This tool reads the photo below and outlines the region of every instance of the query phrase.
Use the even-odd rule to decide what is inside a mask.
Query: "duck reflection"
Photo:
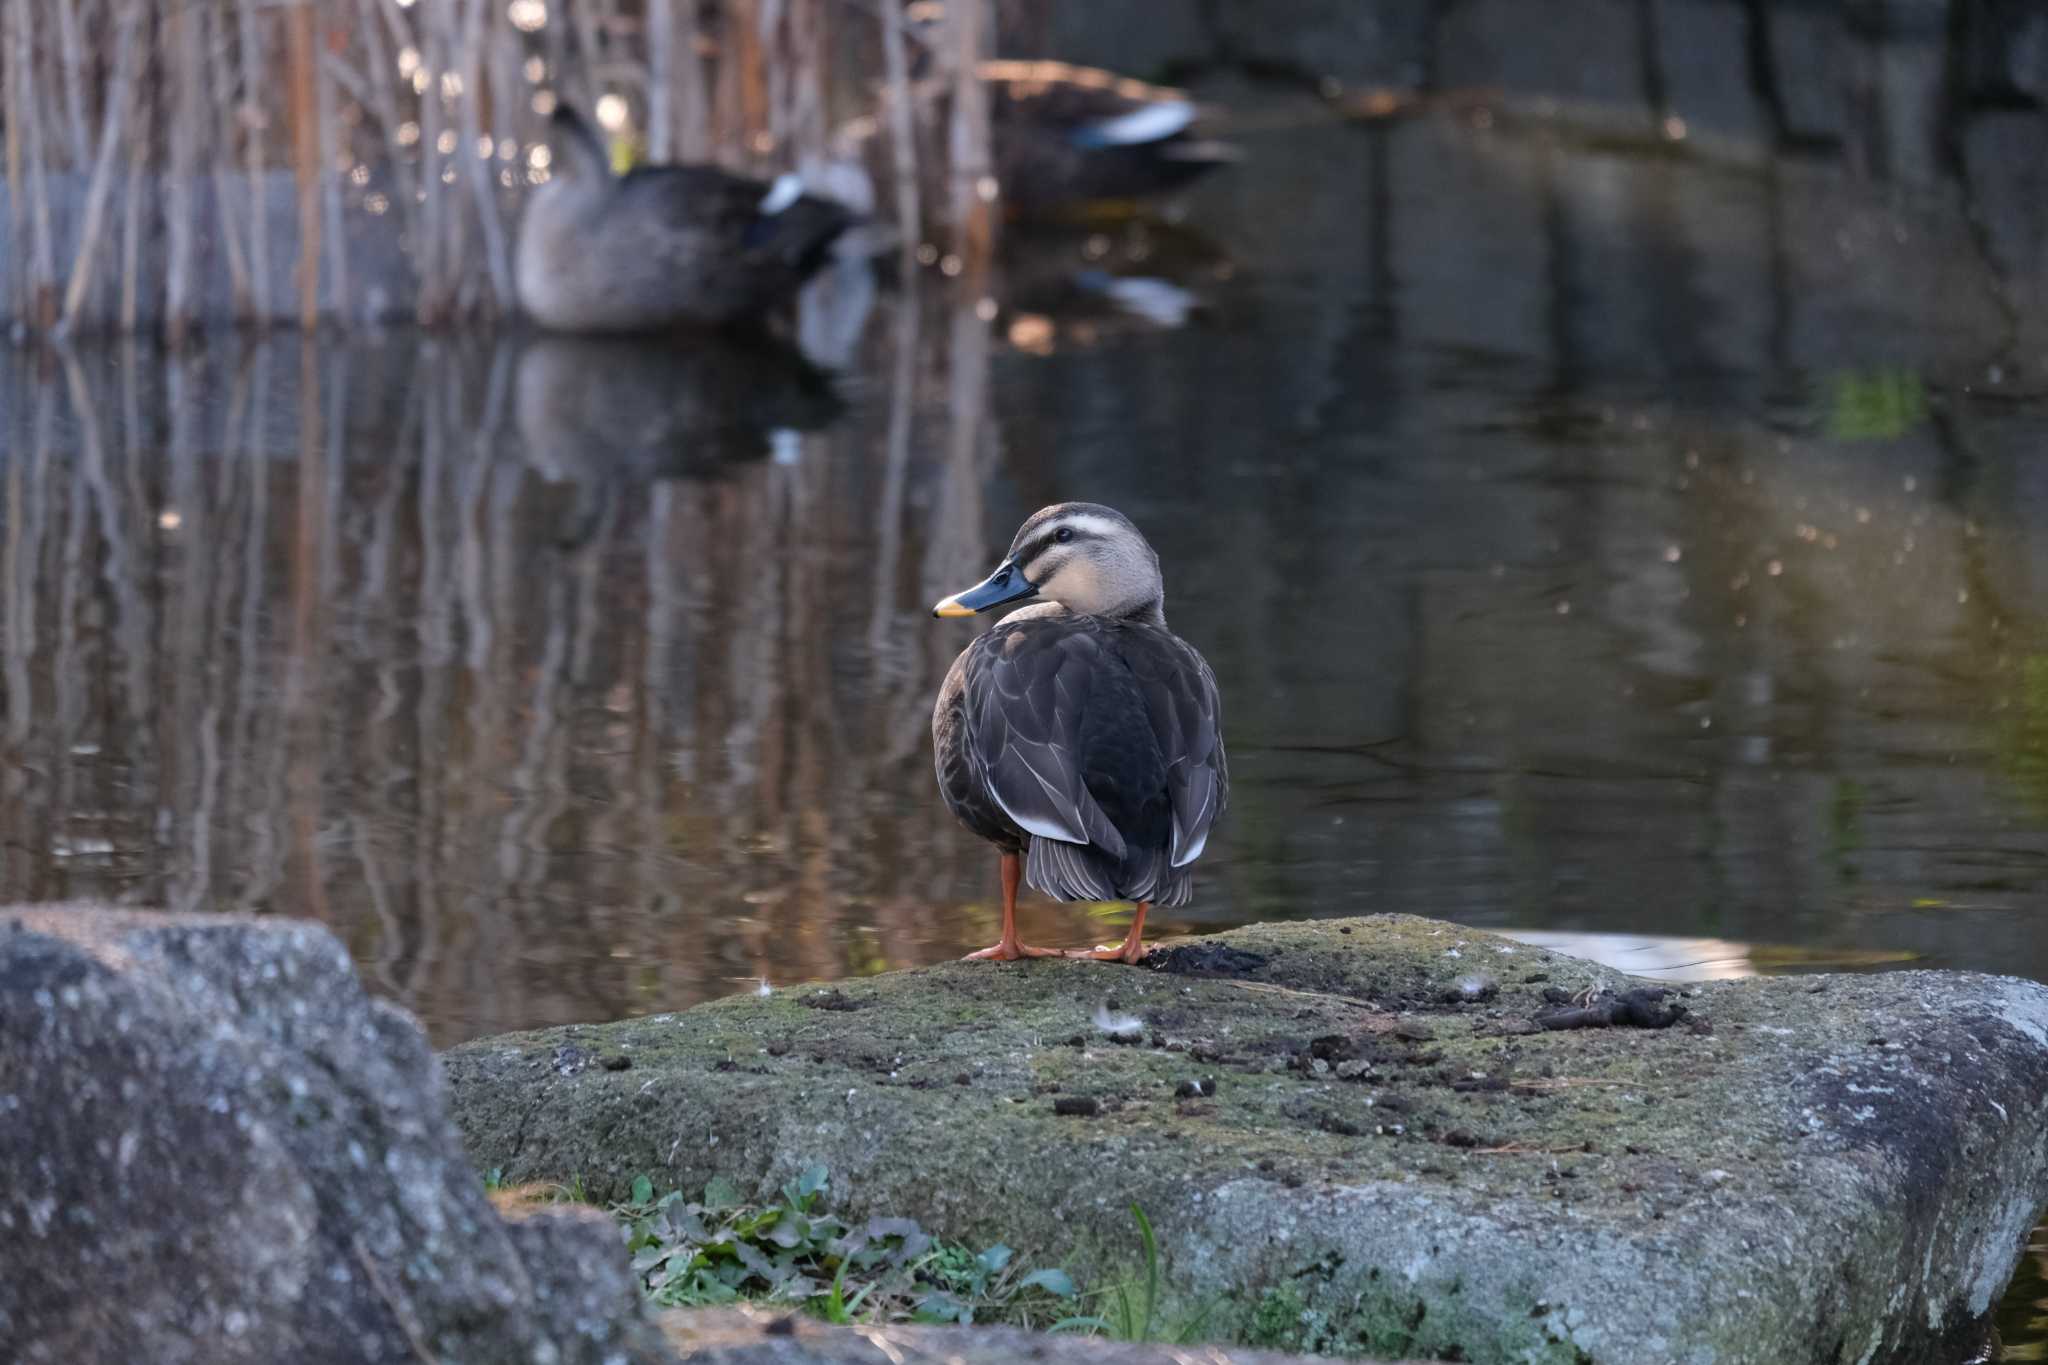
[[[716,480],[763,459],[792,464],[802,457],[802,435],[828,427],[846,408],[832,378],[794,349],[770,337],[693,336],[669,339],[550,335],[531,338],[517,358],[514,418],[528,465],[549,482],[574,486],[576,499],[563,539],[573,546],[587,541],[618,492],[669,479]]]
[[[1021,226],[1006,237],[997,292],[1010,317],[1005,332],[1019,349],[1044,350],[1062,337],[1080,343],[1128,331],[1178,328],[1215,308],[1221,286],[1236,275],[1235,263],[1217,243],[1197,232],[1159,220],[1131,218],[1109,227],[1039,224]]]

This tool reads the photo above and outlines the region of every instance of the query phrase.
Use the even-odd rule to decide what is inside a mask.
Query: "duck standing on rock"
[[[519,304],[538,325],[554,330],[580,332],[645,332],[683,325],[715,326],[756,320],[790,298],[827,262],[832,244],[853,222],[853,214],[837,203],[805,193],[803,179],[791,172],[769,184],[707,165],[652,165],[613,175],[602,138],[575,110],[563,103],[551,115],[551,177],[529,196],[523,213],[514,269]]]
[[[1135,963],[1144,956],[1143,927],[1149,905],[1179,906],[1191,897],[1193,865],[1227,803],[1228,785],[1216,679],[1202,655],[1166,627],[1158,556],[1132,522],[1106,505],[1071,501],[1047,507],[1025,520],[1004,559],[985,580],[934,605],[935,617],[962,617],[1029,600],[974,640],[956,659],[942,685],[932,718],[936,765],[941,794],[957,818],[1000,850],[1003,897],[1001,937],[995,945],[968,956],[978,959],[1069,955]],[[1123,943],[1070,954],[1020,943],[1014,924],[1019,876],[1055,900],[1134,901],[1136,915]]]

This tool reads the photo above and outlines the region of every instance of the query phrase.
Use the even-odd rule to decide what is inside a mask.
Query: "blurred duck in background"
[[[559,104],[551,119],[552,175],[526,200],[514,268],[519,302],[532,321],[549,330],[576,332],[649,332],[679,326],[718,326],[759,321],[793,299],[803,284],[829,262],[833,245],[854,222],[854,214],[837,202],[808,192],[803,177],[792,172],[767,183],[710,166],[659,164],[614,175],[603,139],[577,111]]]
[[[1182,92],[1097,69],[1048,60],[984,62],[978,70],[989,91],[992,155],[1006,208],[1020,217],[1044,217],[1086,205],[1140,200],[1174,192],[1217,167],[1239,159],[1237,147],[1198,135],[1199,108]]]

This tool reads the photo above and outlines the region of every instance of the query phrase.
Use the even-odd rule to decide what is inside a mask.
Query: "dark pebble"
[[[967,1086],[971,1084],[972,1078],[969,1073],[963,1072],[957,1074],[954,1078],[954,1083],[959,1086]]]
[[[797,1329],[795,1315],[791,1314],[774,1318],[765,1323],[762,1328],[763,1335],[774,1337],[790,1337],[796,1335]]]
[[[1100,1111],[1099,1101],[1091,1097],[1062,1096],[1055,1099],[1053,1103],[1053,1111],[1056,1115],[1074,1117],[1095,1117]]]
[[[1340,926],[1338,932],[1343,935],[1349,935],[1353,933],[1353,928],[1346,926]]]

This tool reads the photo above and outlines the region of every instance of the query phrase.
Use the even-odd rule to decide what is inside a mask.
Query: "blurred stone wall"
[[[1145,0],[1144,5],[1054,0],[1010,22],[1003,37],[1018,55],[1038,51],[1180,82],[1224,70],[1301,81],[1329,93],[1369,86],[1428,92],[1494,92],[1507,106],[1539,115],[1598,119],[1603,127],[1693,142],[1724,156],[1829,162],[1877,185],[1957,199],[1976,225],[1981,249],[1999,275],[2014,322],[2027,326],[2048,297],[2048,4],[2040,0],[1371,0]]]

